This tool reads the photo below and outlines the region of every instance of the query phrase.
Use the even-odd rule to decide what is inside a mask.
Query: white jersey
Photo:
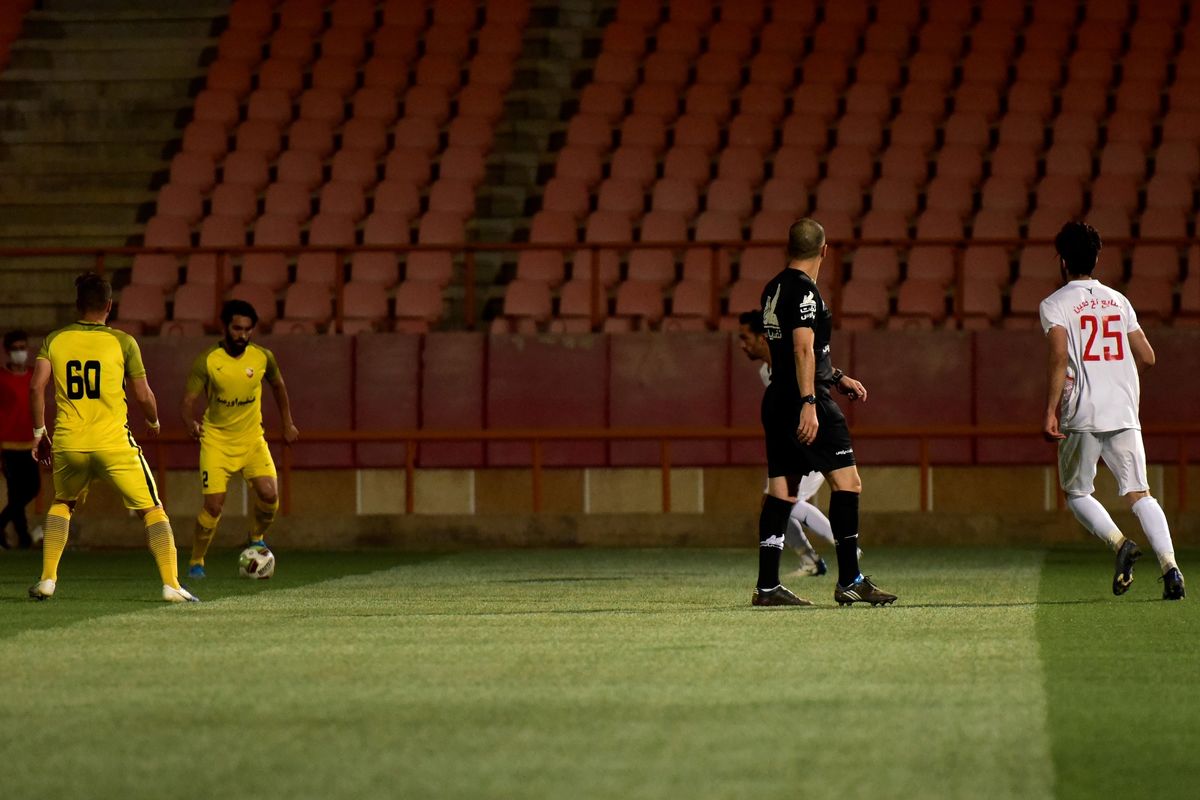
[[[1140,329],[1135,311],[1125,296],[1094,279],[1073,280],[1042,301],[1040,308],[1041,325],[1046,333],[1054,326],[1065,328],[1068,340],[1067,376],[1060,408],[1060,426],[1063,431],[1105,432],[1140,428],[1139,413],[1140,385],[1137,367],[1128,342],[1129,334]]]

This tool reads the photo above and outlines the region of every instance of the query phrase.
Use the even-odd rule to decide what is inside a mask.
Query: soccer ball
[[[245,577],[253,579],[269,579],[274,574],[276,561],[273,553],[265,547],[248,547],[242,551],[239,557],[239,574]]]

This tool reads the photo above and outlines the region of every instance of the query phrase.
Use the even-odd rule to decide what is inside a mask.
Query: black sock
[[[840,586],[847,586],[859,577],[858,547],[859,494],[855,492],[832,491],[829,507],[829,517],[834,538],[839,571],[838,582]]]
[[[788,521],[793,503],[769,495],[764,498],[759,523],[760,542],[759,557],[759,573],[756,587],[765,591],[780,586],[779,568]]]

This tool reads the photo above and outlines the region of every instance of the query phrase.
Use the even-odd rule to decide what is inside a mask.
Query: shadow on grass
[[[0,555],[0,640],[30,630],[44,630],[108,616],[169,605],[161,601],[158,576],[152,559],[146,551],[67,551],[59,568],[59,589],[51,600],[36,602],[29,599],[26,592],[41,570],[41,551],[24,551]],[[415,566],[444,558],[438,554],[414,554],[390,551],[331,552],[283,552],[278,573],[269,581],[249,581],[236,574],[236,551],[214,551],[207,560],[210,578],[182,582],[204,601],[255,595],[261,592],[299,588],[329,580],[405,566]],[[186,558],[181,556],[181,576],[186,570]]]

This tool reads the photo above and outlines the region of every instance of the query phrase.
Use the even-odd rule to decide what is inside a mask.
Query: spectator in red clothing
[[[0,373],[0,456],[7,487],[7,503],[0,515],[0,545],[7,550],[6,531],[8,524],[12,524],[21,547],[28,549],[32,544],[24,507],[40,493],[40,475],[37,464],[31,454],[32,440],[32,425],[30,413],[30,390],[31,372],[28,365],[28,335],[22,330],[12,330],[2,337],[7,361]]]

